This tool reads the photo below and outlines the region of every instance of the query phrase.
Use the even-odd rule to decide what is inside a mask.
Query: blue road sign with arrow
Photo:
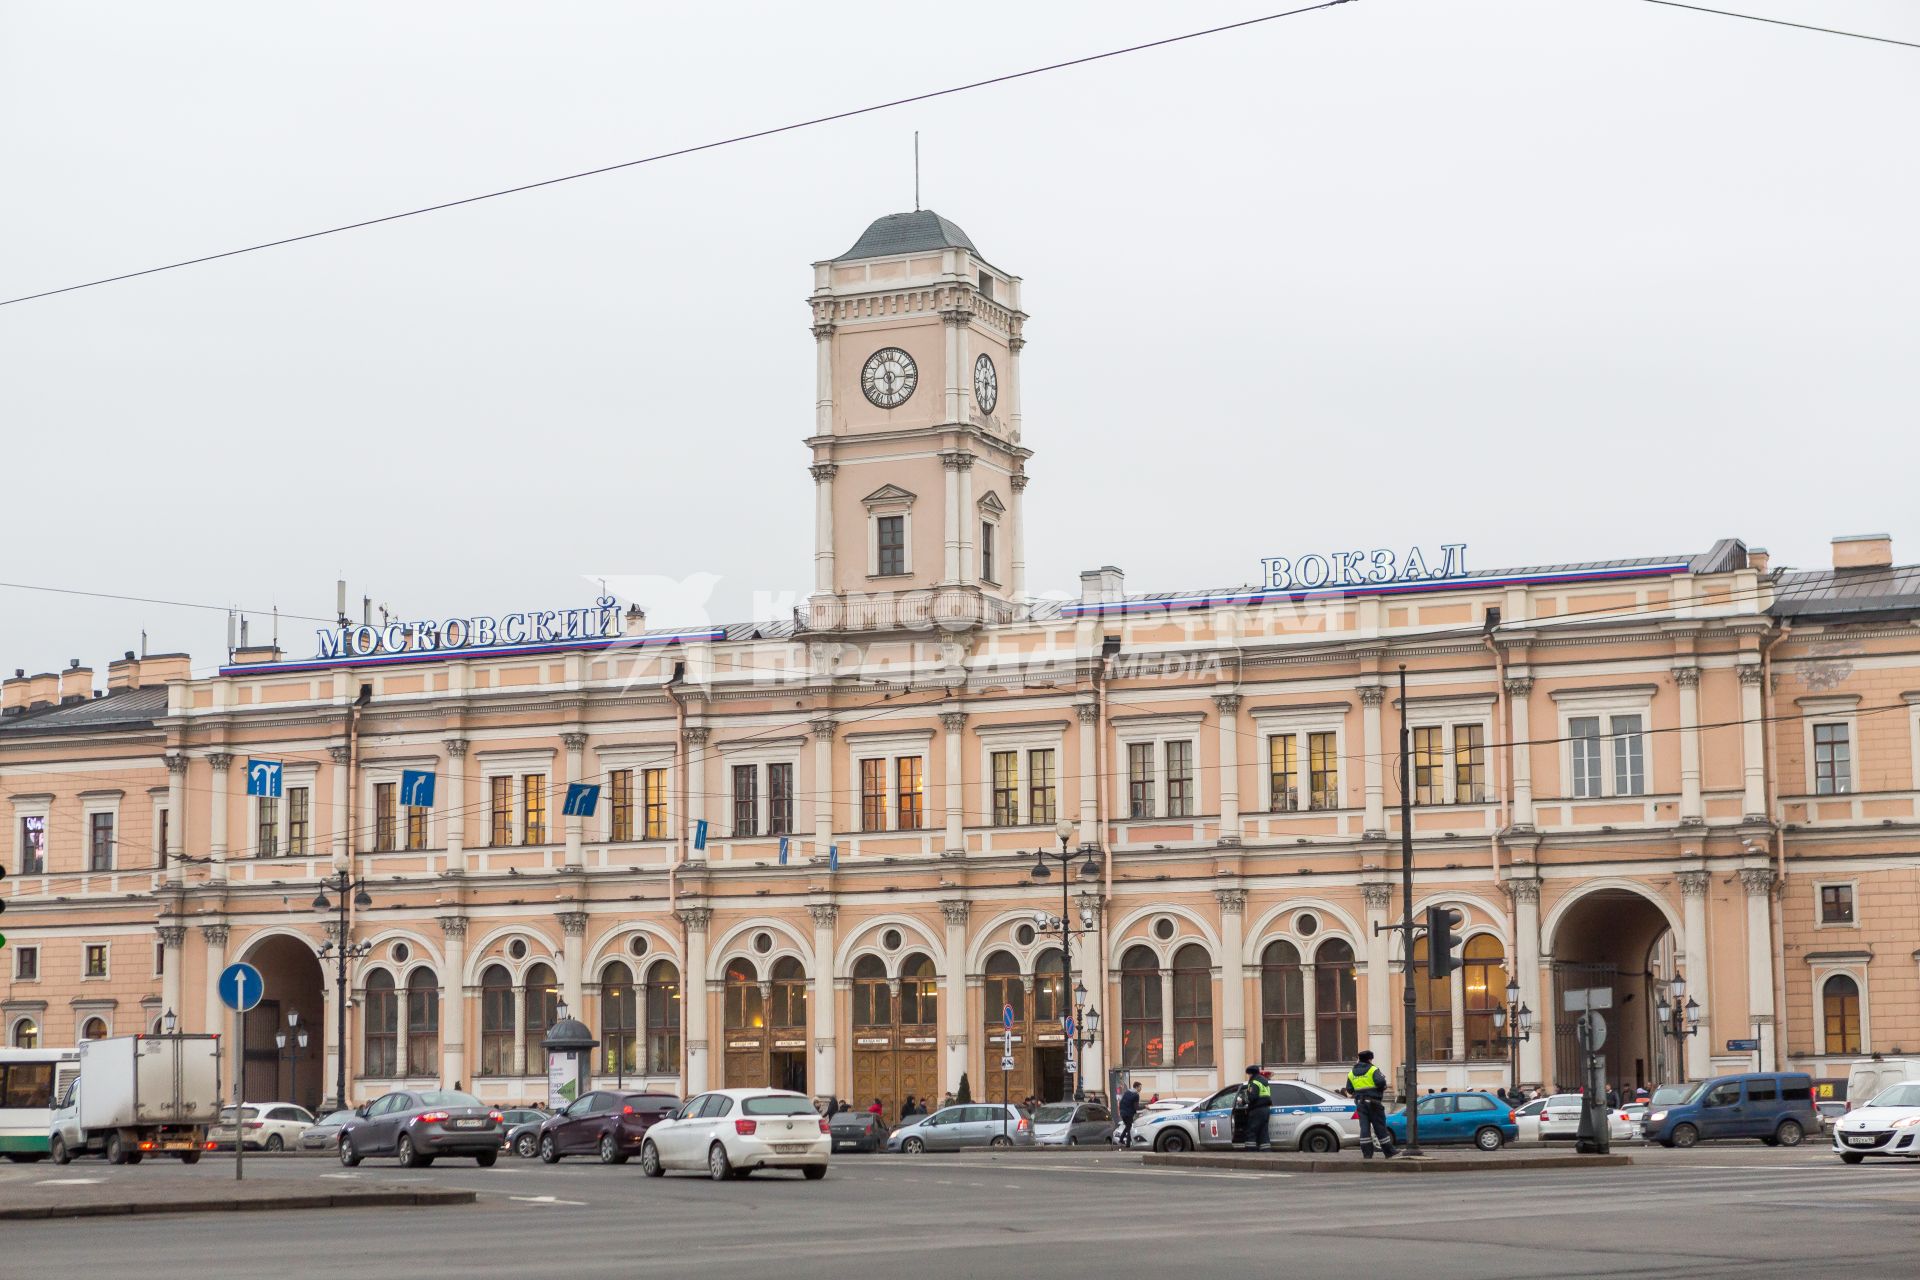
[[[248,763],[246,794],[251,797],[278,798],[282,797],[283,775],[283,763],[279,761],[250,759]]]
[[[592,817],[596,811],[600,788],[598,784],[569,783],[562,812],[564,816]]]
[[[402,806],[412,808],[432,808],[435,802],[436,773],[424,770],[403,770],[401,780]]]
[[[707,846],[708,822],[704,819],[696,820],[693,847],[697,850],[705,850]]]
[[[260,971],[252,965],[242,962],[236,962],[223,969],[218,980],[218,988],[221,999],[228,1007],[241,1012],[250,1010],[259,1004],[264,995],[264,982]]]

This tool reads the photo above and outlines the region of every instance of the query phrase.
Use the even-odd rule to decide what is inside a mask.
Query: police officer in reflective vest
[[[1242,1091],[1246,1106],[1246,1138],[1253,1150],[1270,1150],[1270,1125],[1272,1094],[1268,1081],[1257,1065],[1249,1065],[1246,1070],[1247,1080]]]
[[[1359,1125],[1360,1148],[1363,1159],[1372,1159],[1376,1138],[1385,1157],[1391,1159],[1395,1154],[1392,1135],[1386,1124],[1384,1094],[1387,1084],[1386,1074],[1373,1062],[1374,1054],[1370,1049],[1360,1053],[1347,1078],[1347,1092],[1354,1098]]]

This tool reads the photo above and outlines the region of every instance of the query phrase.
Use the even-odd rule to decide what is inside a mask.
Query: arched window
[[[1860,993],[1856,980],[1847,974],[1836,974],[1827,978],[1822,986],[1822,1002],[1825,1031],[1825,1052],[1829,1054],[1856,1054],[1861,1052]]]
[[[39,1029],[36,1022],[30,1018],[22,1018],[14,1024],[11,1034],[12,1047],[24,1049],[37,1049],[39,1045]]]
[[[1501,1034],[1494,1024],[1493,1012],[1505,1006],[1507,978],[1503,947],[1499,939],[1490,934],[1479,934],[1467,939],[1463,952],[1464,1008],[1468,1058],[1474,1060],[1501,1060],[1508,1057],[1507,1048],[1497,1037]]]
[[[605,965],[600,975],[601,1043],[602,1073],[620,1075],[637,1072],[637,998],[631,971],[624,962],[615,960]]]
[[[932,960],[924,954],[912,954],[901,963],[900,1002],[899,1021],[904,1026],[935,1027],[938,1022],[938,988],[936,972]]]
[[[984,970],[985,988],[983,1003],[983,1019],[989,1028],[1000,1029],[1003,1022],[1003,1007],[1010,1006],[1013,1012],[1013,1020],[1017,1027],[1026,1020],[1026,1006],[1025,989],[1020,977],[1018,963],[1009,952],[996,951],[987,958]]]
[[[1452,982],[1450,977],[1434,979],[1430,976],[1427,940],[1422,936],[1414,941],[1412,972],[1405,977],[1416,983],[1417,1012],[1418,1060],[1427,1062],[1450,1061],[1455,1055],[1452,1037]]]
[[[86,1019],[81,1029],[81,1039],[88,1041],[105,1039],[109,1035],[107,1024],[104,1019],[96,1016]]]
[[[478,1075],[486,1076],[502,1076],[511,1073],[514,1026],[514,994],[511,976],[505,967],[496,964],[487,966],[481,976],[481,1051]]]
[[[378,1078],[393,1078],[397,1069],[397,1000],[394,979],[388,971],[382,969],[371,972],[365,981],[364,1048],[363,1075]]]
[[[1160,971],[1156,954],[1147,946],[1134,946],[1123,954],[1121,966],[1121,1005],[1122,1019],[1121,1064],[1127,1066],[1160,1066],[1164,1064],[1163,1007]]]
[[[407,1071],[410,1076],[437,1076],[439,1072],[439,995],[437,978],[433,970],[423,967],[413,971],[407,981]]]
[[[1063,957],[1059,950],[1050,948],[1039,953],[1035,960],[1034,971],[1034,1019],[1037,1024],[1055,1027],[1068,1008]]]
[[[892,1025],[890,990],[883,963],[877,955],[862,955],[853,967],[852,1018],[853,1025],[863,1027],[879,1027]]]
[[[681,992],[678,969],[672,962],[663,959],[654,962],[647,972],[646,997],[647,1069],[650,1074],[671,1075],[680,1071]]]
[[[524,1071],[536,1074],[542,1073],[545,1060],[544,1051],[540,1046],[548,1031],[557,1020],[558,990],[553,968],[544,963],[536,963],[527,969],[523,983],[522,1028]]]
[[[1354,950],[1344,939],[1333,938],[1323,942],[1314,954],[1316,1006],[1315,1017],[1317,1059],[1323,1062],[1353,1061],[1358,1052],[1357,1011],[1357,979]]]
[[[772,1026],[804,1033],[807,1021],[807,979],[799,960],[793,957],[782,957],[774,963],[772,971],[773,983],[771,1021]]]
[[[1263,950],[1261,960],[1261,1004],[1262,1030],[1260,1060],[1264,1063],[1299,1063],[1305,1061],[1305,1024],[1302,973],[1298,949],[1288,940],[1274,940]]]
[[[1183,1067],[1207,1067],[1214,1065],[1212,1006],[1212,980],[1210,959],[1205,949],[1197,944],[1186,944],[1175,953],[1172,964],[1174,992],[1174,1064]]]
[[[729,961],[725,972],[724,1025],[727,1030],[761,1029],[765,1024],[764,1003],[756,969],[752,961],[743,957]]]

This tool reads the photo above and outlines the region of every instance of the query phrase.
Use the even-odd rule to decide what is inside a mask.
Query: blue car
[[[1506,1143],[1518,1141],[1519,1133],[1514,1110],[1494,1095],[1484,1092],[1471,1091],[1427,1094],[1418,1099],[1419,1137],[1422,1144],[1471,1143],[1483,1151],[1497,1151]],[[1407,1142],[1407,1118],[1404,1108],[1387,1117],[1387,1125],[1396,1143]]]

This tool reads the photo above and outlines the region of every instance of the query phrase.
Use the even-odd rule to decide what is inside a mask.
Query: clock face
[[[861,384],[866,397],[877,406],[890,409],[904,403],[913,393],[917,386],[917,367],[911,356],[901,349],[890,347],[877,351],[866,361],[861,373]]]
[[[998,393],[996,369],[990,357],[982,353],[975,363],[973,387],[977,402],[984,413],[991,414],[996,406]]]

